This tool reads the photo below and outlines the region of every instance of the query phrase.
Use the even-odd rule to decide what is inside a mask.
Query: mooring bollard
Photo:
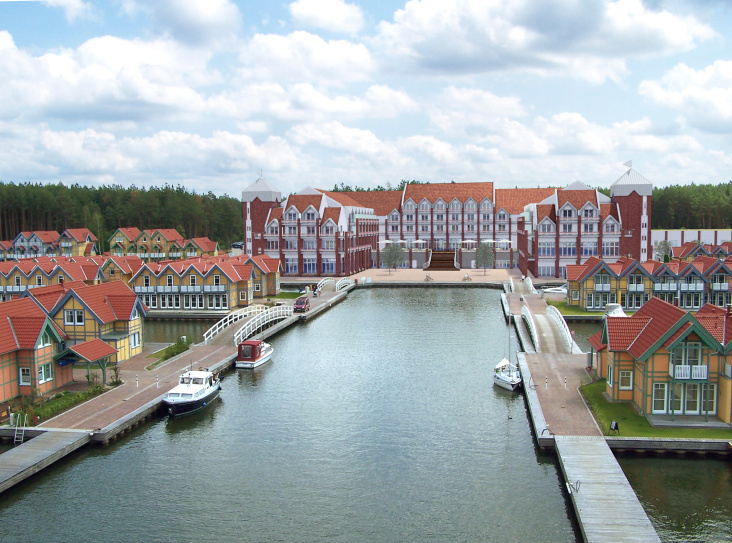
[[[564,387],[566,391],[567,388],[567,379],[565,375],[564,380]]]
[[[156,375],[156,388],[159,388],[159,376]]]
[[[545,379],[545,389],[548,389],[548,376],[546,376]]]
[[[140,376],[136,375],[136,388],[139,388],[139,377]]]

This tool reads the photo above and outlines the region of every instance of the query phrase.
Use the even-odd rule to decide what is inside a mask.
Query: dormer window
[[[449,207],[451,211],[452,210],[460,210],[462,206],[461,205],[459,201],[455,200],[451,202]]]
[[[497,216],[497,219],[503,221],[505,221],[507,218],[507,214],[504,212],[499,212]]]
[[[565,218],[572,218],[573,216],[573,210],[570,208],[566,208],[562,210],[562,217]]]
[[[166,275],[166,285],[170,287],[173,286],[173,275]]]
[[[399,216],[397,213],[393,213],[392,215],[391,213],[390,219],[391,221],[396,222],[399,220]]]
[[[314,221],[315,219],[315,213],[313,212],[307,212],[305,215],[305,220],[310,221]]]
[[[287,215],[287,219],[291,221],[293,221],[297,219],[297,213],[293,212],[289,212]]]
[[[437,210],[444,210],[445,208],[445,206],[444,202],[440,201],[439,201],[434,205],[434,209]]]
[[[584,217],[587,218],[594,218],[595,216],[595,210],[591,208],[588,208],[584,210]]]
[[[429,202],[425,201],[424,201],[420,203],[419,208],[421,210],[429,210],[431,206],[430,206]]]
[[[616,224],[613,222],[607,222],[605,226],[605,232],[611,233],[615,233],[616,231]]]
[[[553,232],[553,225],[550,223],[542,223],[540,226],[540,231],[543,233],[549,233]]]

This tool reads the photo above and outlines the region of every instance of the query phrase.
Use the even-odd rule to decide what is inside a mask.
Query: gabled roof
[[[610,186],[611,196],[628,196],[634,191],[641,196],[652,196],[653,184],[632,168],[630,168]]]
[[[117,353],[118,349],[114,348],[99,338],[94,339],[68,347],[70,348],[68,349],[81,357],[81,358],[90,362],[94,362]]]
[[[556,219],[555,206],[548,204],[538,204],[536,207],[536,218],[537,224],[546,218],[547,218],[556,224]]]
[[[189,241],[199,247],[202,251],[207,252],[214,252],[218,250],[218,246],[217,242],[211,240],[207,237],[200,237],[196,238],[191,238]]]
[[[495,210],[502,209],[512,215],[516,215],[522,213],[526,205],[534,203],[538,203],[555,194],[556,188],[516,188],[512,189],[495,189]]]
[[[70,297],[75,297],[95,316],[100,323],[105,324],[122,320],[127,321],[131,317],[133,309],[137,306],[144,316],[145,312],[144,307],[135,294],[124,282],[119,280],[89,286],[76,283],[68,285],[69,289],[65,296],[57,303],[52,312],[54,314],[58,312]]]
[[[342,208],[338,207],[328,207],[324,209],[322,216],[321,224],[325,223],[328,220],[332,220],[337,226]]]
[[[40,335],[46,327],[50,326],[55,334],[60,338],[66,335],[49,319],[44,311],[30,298],[19,298],[0,303],[0,354],[21,350],[30,350],[36,347]]]
[[[319,213],[319,208],[322,198],[320,195],[309,195],[290,195],[287,199],[286,204],[284,207],[286,211],[294,206],[301,215],[307,208],[311,206]]]
[[[567,265],[566,268],[567,277],[568,281],[577,281],[581,282],[585,280],[600,266],[604,264],[602,259],[593,256],[589,258],[582,264]]]
[[[728,352],[732,349],[732,312],[709,303],[707,303],[697,311],[695,318],[717,341],[725,347],[725,351]]]
[[[561,189],[557,191],[557,208],[561,209],[564,205],[568,203],[573,206],[576,210],[581,210],[589,201],[594,207],[599,209],[599,205],[597,201],[597,194],[595,190],[583,190]]]
[[[588,341],[593,348],[598,352],[603,350],[608,346],[602,342],[602,336],[603,332],[601,331],[594,334],[588,338]]]
[[[33,231],[32,234],[35,234],[43,243],[48,244],[56,244],[60,238],[60,234],[56,231]],[[28,236],[29,238],[32,236]]]
[[[89,240],[93,242],[99,241],[89,229],[85,228],[78,228],[76,229],[66,229],[62,235],[67,235],[72,238],[78,242],[83,242]]]
[[[279,259],[272,258],[265,255],[261,255],[259,256],[251,257],[244,263],[251,263],[259,268],[264,274],[271,273],[275,273],[282,268]]]
[[[410,199],[417,204],[426,198],[432,205],[440,198],[448,204],[454,199],[459,200],[463,204],[472,198],[478,205],[486,198],[493,201],[493,182],[476,182],[474,183],[436,183],[414,184],[407,184],[405,188],[404,197],[404,201]]]
[[[142,233],[139,229],[135,227],[128,227],[124,228],[118,228],[113,235],[118,232],[125,236],[129,241],[134,241]]]
[[[278,208],[273,208],[269,210],[269,215],[267,220],[267,224],[271,223],[271,222],[282,218],[284,210],[284,208],[280,207],[276,207]]]
[[[363,208],[370,207],[363,204],[355,197],[362,192],[334,192],[316,189],[319,192],[327,196],[342,206]],[[368,194],[368,192],[364,190],[363,194]]]
[[[704,255],[708,254],[707,250],[702,246],[695,242],[691,241],[692,242],[686,242],[680,246],[676,247],[671,247],[671,256],[674,258],[679,258],[683,259],[692,254],[700,253]]]
[[[604,221],[611,216],[616,222],[620,222],[617,204],[613,203],[608,204],[604,203],[600,203],[600,217],[602,221]]]
[[[616,317],[607,316],[605,325],[606,331],[602,339],[607,341],[607,346],[610,351],[629,351],[636,341],[642,332],[649,324],[653,320],[649,317],[627,316]]]
[[[279,202],[281,198],[281,192],[276,189],[272,184],[262,177],[260,176],[255,182],[245,188],[242,192],[242,202],[252,202],[257,198],[263,202]]]

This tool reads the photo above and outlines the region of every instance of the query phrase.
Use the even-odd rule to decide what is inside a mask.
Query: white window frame
[[[38,369],[38,383],[39,385],[47,382],[53,380],[52,362],[51,363],[39,364]]]
[[[27,386],[31,385],[31,371],[30,367],[19,367],[19,385],[23,386]]]
[[[619,390],[632,390],[633,386],[633,370],[619,370],[619,381],[618,379],[619,386]],[[623,385],[624,377],[628,380],[627,384]]]

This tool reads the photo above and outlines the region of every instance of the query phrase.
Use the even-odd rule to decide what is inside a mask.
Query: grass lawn
[[[603,379],[581,387],[582,392],[595,415],[597,421],[604,433],[607,434],[612,419],[618,421],[620,436],[631,437],[658,437],[681,438],[710,439],[732,439],[732,430],[718,429],[684,428],[652,427],[645,417],[638,414],[629,404],[608,402],[603,395],[607,382]]]
[[[569,306],[566,302],[562,301],[554,301],[545,299],[544,301],[549,305],[554,307],[559,310],[562,315],[570,315],[589,316],[593,316],[602,315],[602,313],[585,311],[577,306]]]
[[[296,299],[301,296],[305,295],[305,293],[294,292],[290,291],[285,292],[281,291],[279,295],[275,296],[269,296],[266,298],[275,300],[280,299]]]

